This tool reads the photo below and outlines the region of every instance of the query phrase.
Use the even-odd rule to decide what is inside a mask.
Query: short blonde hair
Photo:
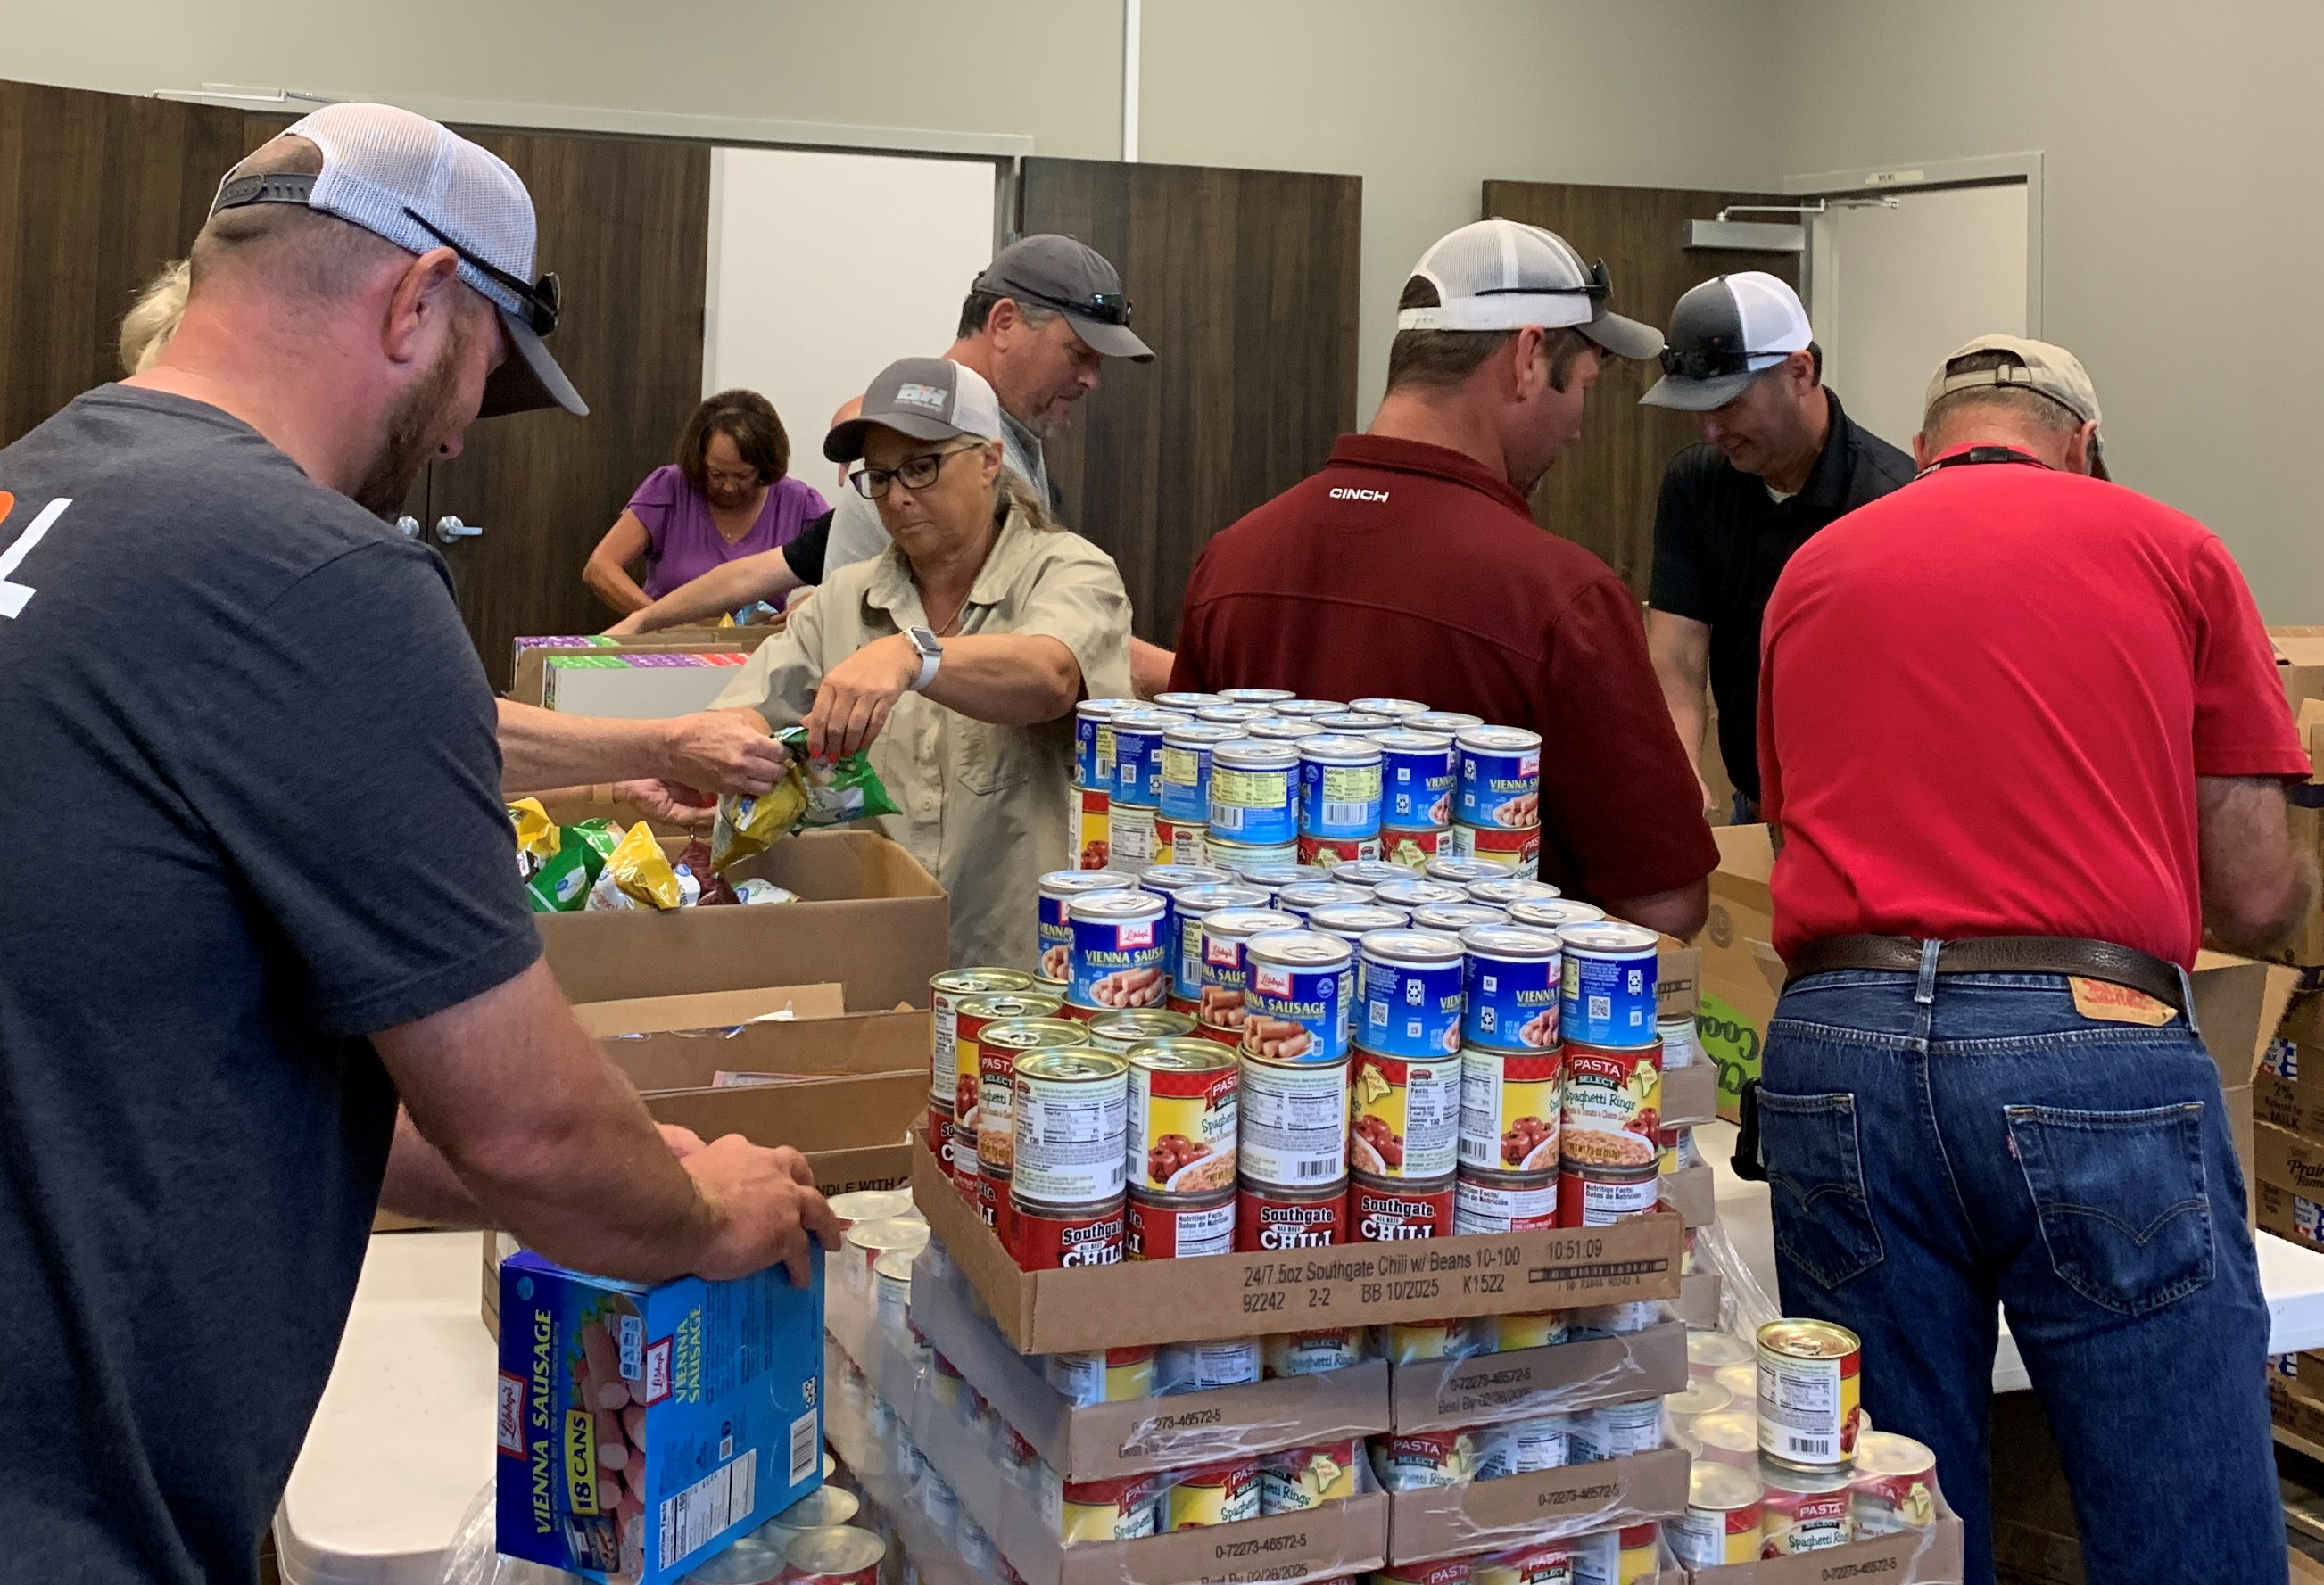
[[[185,309],[189,284],[189,261],[180,259],[164,264],[143,288],[120,324],[118,347],[120,365],[124,375],[138,374],[152,367],[178,327]]]

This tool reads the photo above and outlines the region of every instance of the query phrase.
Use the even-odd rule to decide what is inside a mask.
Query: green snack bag
[[[597,818],[558,828],[559,843],[557,853],[544,862],[526,883],[529,900],[534,912],[577,911],[583,908],[591,887],[621,839],[621,831],[610,819]]]
[[[871,767],[867,751],[861,750],[839,759],[812,759],[807,755],[806,729],[794,726],[777,734],[803,772],[807,807],[798,825],[802,830],[830,827],[869,817],[899,813],[878,775]]]

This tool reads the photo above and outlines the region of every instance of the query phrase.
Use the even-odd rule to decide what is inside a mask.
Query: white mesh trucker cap
[[[1503,331],[1531,326],[1548,328],[1572,326],[1609,353],[1632,359],[1652,358],[1662,349],[1663,336],[1655,328],[1607,311],[1610,285],[1602,262],[1589,267],[1563,239],[1542,228],[1497,217],[1469,224],[1443,236],[1424,254],[1412,272],[1437,287],[1440,306],[1399,310],[1398,330]]]

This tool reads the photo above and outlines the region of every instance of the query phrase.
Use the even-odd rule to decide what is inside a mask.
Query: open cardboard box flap
[[[837,1017],[844,1011],[843,988],[834,981],[817,984],[697,992],[576,1003],[574,1011],[586,1031],[596,1037],[708,1032],[746,1025],[752,1020],[781,1013],[795,1020]]]

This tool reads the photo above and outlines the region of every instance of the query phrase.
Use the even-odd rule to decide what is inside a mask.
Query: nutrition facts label
[[[1758,1366],[1758,1405],[1762,1448],[1779,1459],[1838,1463],[1841,1451],[1843,1400],[1840,1371],[1838,1360],[1808,1360],[1779,1365],[1762,1357]]]
[[[1347,1172],[1348,1071],[1342,1064],[1268,1071],[1247,1064],[1241,1077],[1240,1155],[1242,1173],[1256,1183],[1286,1186],[1328,1184]]]
[[[714,1537],[737,1521],[749,1516],[755,1506],[755,1470],[757,1449],[752,1448],[715,1473],[661,1503],[659,1517],[659,1558],[663,1568],[674,1564],[709,1544]]]
[[[1012,1184],[1017,1194],[1041,1204],[1073,1205],[1107,1199],[1123,1191],[1126,1174],[1127,1094],[1122,1086],[1084,1086],[1056,1085],[1045,1093],[1020,1082],[1015,1098],[1015,1147]]]

